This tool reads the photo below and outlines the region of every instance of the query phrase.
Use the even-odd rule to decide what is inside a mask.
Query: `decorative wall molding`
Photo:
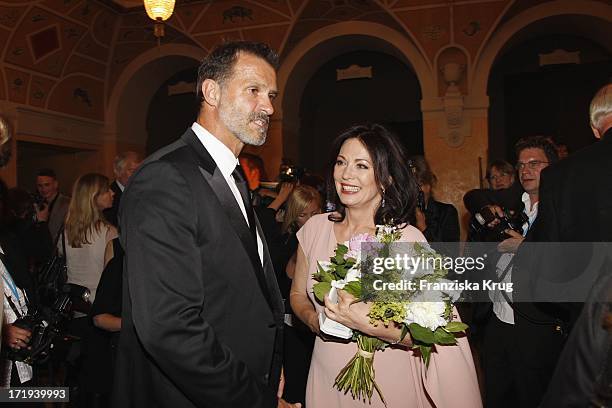
[[[337,81],[347,80],[352,79],[360,79],[367,78],[372,79],[372,66],[362,67],[354,64],[344,69],[336,69]]]
[[[49,141],[56,140],[59,145],[61,141],[69,141],[83,143],[94,146],[104,143],[103,132],[104,126],[100,124],[96,124],[82,120],[67,117],[63,115],[41,112],[26,108],[17,108],[17,135],[26,135],[43,137]]]
[[[549,53],[544,53],[538,54],[539,58],[539,65],[542,66],[550,65],[567,64],[581,64],[580,51],[573,52],[561,49],[557,49]]]

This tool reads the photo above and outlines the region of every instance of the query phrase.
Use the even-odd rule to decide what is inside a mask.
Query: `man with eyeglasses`
[[[548,378],[554,367],[546,358],[536,360],[532,358],[526,359],[525,354],[520,349],[520,343],[525,341],[526,337],[518,333],[515,325],[514,306],[510,304],[511,294],[504,295],[500,290],[492,290],[488,293],[493,305],[493,314],[488,321],[484,331],[483,354],[483,364],[485,383],[485,407],[499,408],[508,407],[519,407],[523,408],[536,407],[545,389],[546,378],[542,378],[541,373],[548,371]],[[517,176],[524,191],[522,198],[527,221],[520,232],[509,230],[504,231],[510,237],[498,244],[498,251],[502,253],[496,265],[496,274],[499,281],[511,282],[513,257],[536,219],[538,211],[540,176],[542,170],[559,159],[555,147],[544,136],[533,136],[519,140],[515,147],[518,158],[516,166]],[[497,209],[501,217],[501,209]]]

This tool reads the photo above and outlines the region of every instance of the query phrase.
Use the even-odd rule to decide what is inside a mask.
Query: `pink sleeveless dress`
[[[385,398],[388,408],[481,408],[482,406],[475,369],[468,341],[465,337],[460,339],[457,346],[438,347],[432,354],[428,369],[411,350],[400,348],[388,348],[384,351],[377,351],[374,358],[376,380]],[[357,351],[356,342],[347,344],[321,340],[318,336],[315,342],[309,374],[306,393],[306,408],[383,408],[384,405],[374,390],[371,405],[358,400],[353,400],[350,394],[345,395],[333,387],[335,377]],[[308,295],[315,306],[317,313],[323,312],[324,307],[317,302],[312,292],[313,281],[312,276],[316,269],[317,261],[326,260],[332,255],[337,245],[332,222],[327,219],[327,214],[320,214],[312,217],[297,234],[298,240],[308,262],[309,277],[308,282]],[[409,242],[425,241],[424,236],[415,227],[409,226],[404,229],[402,240]]]

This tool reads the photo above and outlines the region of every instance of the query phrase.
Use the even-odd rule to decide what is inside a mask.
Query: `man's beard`
[[[257,113],[253,112],[249,114],[247,119],[244,121],[244,115],[237,108],[233,107],[226,109],[221,105],[219,108],[219,115],[222,122],[230,131],[235,136],[242,142],[247,145],[260,146],[264,144],[266,140],[269,121],[269,116],[262,112]],[[264,122],[265,126],[256,130],[249,128],[250,123],[257,120]]]

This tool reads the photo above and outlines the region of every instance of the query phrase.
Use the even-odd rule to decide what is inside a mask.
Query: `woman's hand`
[[[371,324],[368,315],[370,308],[370,304],[362,302],[356,302],[356,298],[344,290],[338,290],[338,304],[332,303],[326,295],[325,300],[325,313],[327,317],[350,328],[361,332],[369,336],[376,337],[391,344],[398,344],[404,346],[412,346],[410,335],[405,335],[399,343],[402,331],[399,325],[391,324],[387,327],[382,323],[375,325]]]
[[[3,329],[3,336],[4,344],[7,346],[18,350],[19,349],[26,347],[29,342],[31,337],[31,333],[29,330],[23,329],[12,324],[6,324]]]
[[[332,303],[326,295],[325,298],[325,312],[326,316],[337,322],[342,324],[347,327],[366,333],[370,324],[368,314],[371,306],[361,301],[355,302],[358,300],[349,293],[343,290],[338,290],[338,303],[336,304]]]

